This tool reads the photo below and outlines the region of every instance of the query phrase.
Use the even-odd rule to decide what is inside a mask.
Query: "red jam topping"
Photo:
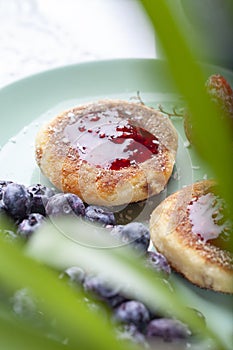
[[[156,137],[146,130],[138,126],[133,125],[126,119],[117,118],[115,111],[109,111],[107,112],[100,112],[90,113],[82,117],[75,123],[66,127],[65,132],[65,137],[71,142],[72,146],[77,148],[80,158],[96,166],[101,167],[106,169],[117,170],[128,167],[137,163],[141,163],[158,153],[158,149],[159,143]]]

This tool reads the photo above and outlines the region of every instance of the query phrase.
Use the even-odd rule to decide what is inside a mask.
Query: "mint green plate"
[[[46,182],[40,175],[34,159],[34,140],[36,132],[43,123],[62,111],[81,103],[106,98],[115,98],[129,100],[136,97],[138,90],[142,100],[147,104],[155,107],[161,104],[166,107],[175,102],[182,104],[173,85],[164,63],[157,60],[126,59],[120,60],[104,61],[67,66],[42,73],[23,79],[0,90],[1,126],[0,137],[0,162],[1,166],[0,177],[28,184],[39,181]],[[207,169],[196,157],[191,148],[187,148],[185,135],[183,129],[182,118],[172,118],[179,133],[179,147],[174,177],[168,186],[168,193],[199,179],[208,176]],[[219,68],[207,66],[206,76],[212,72],[219,72]],[[221,69],[222,73],[232,82],[233,76],[229,71]]]
[[[0,180],[12,180],[26,185],[39,182],[47,184],[48,182],[40,173],[34,159],[34,139],[39,128],[45,121],[49,120],[62,111],[81,103],[106,98],[113,98],[129,100],[136,97],[138,90],[142,100],[148,105],[155,107],[161,104],[167,109],[175,105],[182,105],[182,101],[178,95],[169,75],[165,63],[159,60],[141,59],[123,59],[79,64],[60,68],[45,72],[26,78],[1,89],[0,94],[1,127],[0,132]],[[171,193],[186,185],[211,176],[206,166],[200,161],[192,148],[187,143],[183,128],[182,118],[173,117],[172,120],[179,134],[179,146],[174,173],[165,192],[156,200],[159,201]],[[196,307],[201,310],[227,344],[231,344],[232,336],[232,314],[229,307],[232,301],[231,297],[201,290],[184,281],[196,293],[197,297]],[[217,73],[224,75],[233,86],[233,73],[223,68],[212,66],[204,66],[207,78],[210,74]],[[139,212],[137,219],[143,221],[145,213]]]

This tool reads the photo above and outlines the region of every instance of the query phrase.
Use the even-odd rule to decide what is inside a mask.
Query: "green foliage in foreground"
[[[190,116],[193,127],[194,139],[195,146],[200,155],[212,169],[217,180],[223,196],[226,200],[228,204],[231,219],[233,219],[233,200],[232,191],[233,165],[233,148],[232,144],[233,134],[232,129],[221,116],[219,111],[216,106],[211,103],[205,91],[205,84],[206,76],[204,73],[204,66],[197,62],[196,58],[192,52],[192,44],[185,35],[183,26],[179,26],[178,20],[173,14],[174,7],[177,5],[175,0],[169,7],[166,1],[160,1],[140,0],[150,18],[156,32],[160,39],[170,70],[172,76],[179,92],[186,100],[191,112]],[[229,249],[233,250],[233,239],[231,236],[231,241],[229,245]]]
[[[62,337],[70,339],[66,349],[80,348],[85,349],[108,349],[111,343],[111,349],[121,350],[129,349],[134,346],[117,341],[109,322],[99,314],[91,312],[85,304],[81,301],[83,296],[81,292],[75,291],[58,279],[58,274],[34,260],[35,258],[41,262],[62,270],[68,266],[76,265],[95,272],[102,272],[112,284],[117,284],[130,296],[138,298],[151,308],[156,310],[159,306],[162,312],[172,315],[188,323],[193,330],[201,331],[202,335],[212,338],[218,349],[224,349],[222,342],[211,328],[202,329],[202,323],[195,313],[187,307],[192,301],[192,293],[188,293],[189,298],[183,294],[172,292],[169,286],[151,270],[145,268],[138,257],[125,247],[116,249],[111,248],[114,244],[101,229],[102,243],[99,235],[93,237],[93,226],[80,222],[63,219],[55,223],[45,225],[38,233],[34,235],[25,249],[0,239],[0,280],[4,282],[4,286],[10,291],[26,287],[32,291],[38,302],[39,309],[43,312],[48,323],[52,319],[56,319],[56,330]],[[5,317],[3,312],[0,316],[1,327],[0,331],[0,346],[7,342],[9,327],[14,330],[19,344],[23,344],[23,338],[28,336],[27,342],[33,341],[33,336],[38,344],[44,344],[43,349],[60,349],[61,345],[50,339],[43,338],[41,333],[29,324],[19,324],[12,320]],[[76,232],[76,242],[61,233],[58,227],[67,227],[67,232]],[[15,339],[8,339],[11,346],[6,349],[18,349],[21,347],[14,347]],[[101,243],[105,244],[105,249],[100,248]],[[173,288],[179,288],[178,284],[174,284]]]
[[[66,286],[57,278],[57,274],[26,255],[22,248],[0,239],[0,284],[8,289],[9,293],[19,288],[28,287],[39,301],[41,309],[48,319],[55,318],[57,332],[69,338],[69,343],[65,345],[60,344],[56,340],[44,337],[42,331],[36,331],[30,323],[18,322],[6,312],[0,312],[0,347],[5,350],[36,349],[50,350],[71,349],[113,349],[120,350],[129,349],[130,345],[116,341],[112,328],[101,316],[91,312],[80,301],[82,295]],[[197,140],[196,144],[201,155],[212,167],[221,186],[223,194],[228,202],[232,214],[233,210],[233,198],[230,190],[232,183],[232,140],[229,130],[219,117],[218,113],[207,99],[203,90],[204,80],[200,66],[196,64],[178,26],[164,1],[141,0],[158,32],[169,60],[171,72],[182,95],[187,99],[192,115],[196,122],[195,136]],[[199,329],[201,325],[192,312],[187,310],[187,304],[192,300],[192,295],[188,293],[189,299],[177,293],[171,293],[167,287],[149,271],[145,270],[138,260],[129,253],[123,254],[109,250],[100,251],[96,248],[94,258],[95,268],[100,270],[104,269],[113,283],[121,283],[123,288],[130,279],[131,292],[137,290],[141,298],[153,308],[155,296],[164,311],[168,310],[173,314],[185,321],[194,329]],[[41,253],[36,257],[43,262],[47,262],[62,267],[71,262],[66,260],[76,254],[77,262],[81,265],[87,263],[80,247],[76,243],[72,244],[66,240],[55,247],[49,246],[36,250]],[[203,330],[203,335],[211,337],[214,341],[218,350],[225,349],[225,345],[210,328]],[[113,266],[118,273],[109,274],[108,266]],[[28,252],[35,256],[36,252],[31,245]],[[53,227],[47,227],[47,233],[52,235]],[[205,136],[211,124],[212,132]],[[44,237],[45,233],[41,233],[37,238]],[[214,146],[218,139],[218,148]],[[52,255],[55,250],[59,254]]]
[[[232,131],[229,126],[222,119],[216,107],[211,104],[208,97],[205,92],[205,84],[206,76],[204,73],[204,66],[200,64],[192,53],[192,43],[189,43],[185,34],[177,19],[173,16],[172,9],[176,2],[169,8],[166,4],[166,1],[159,1],[141,0],[161,41],[167,60],[170,71],[179,92],[186,100],[192,113],[193,126],[196,140],[195,145],[201,155],[211,166],[219,178],[219,182],[224,182],[224,192],[232,208],[233,198],[228,195],[233,173],[232,152]]]
[[[73,291],[58,279],[58,275],[49,269],[40,265],[33,260],[24,256],[21,249],[14,245],[1,240],[0,245],[1,252],[0,259],[1,270],[0,268],[0,279],[10,290],[14,290],[26,287],[33,291],[33,295],[41,302],[41,309],[48,317],[57,319],[57,329],[64,337],[68,337],[71,345],[82,349],[93,349],[93,344],[100,349],[109,349],[108,344],[112,344],[112,349],[126,349],[118,343],[113,335],[113,332],[109,325],[94,313],[90,312],[83,304],[77,301],[83,296],[79,295],[78,291]],[[49,347],[51,342],[49,340],[46,349],[50,349]],[[1,334],[0,340],[0,344],[3,339]],[[28,330],[23,330],[27,334]]]

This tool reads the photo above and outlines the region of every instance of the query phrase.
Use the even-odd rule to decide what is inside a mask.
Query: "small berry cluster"
[[[69,193],[57,193],[52,189],[40,184],[33,185],[28,187],[11,181],[0,181],[0,214],[6,214],[16,225],[17,229],[17,233],[16,237],[23,237],[27,240],[41,225],[47,216],[55,217],[65,215],[74,215],[88,220],[92,222],[97,222],[105,226],[110,225],[115,225],[115,218],[113,213],[107,209],[95,206],[85,206],[83,202],[77,195]]]
[[[119,340],[134,342],[148,349],[152,349],[158,342],[173,343],[184,345],[190,341],[193,334],[185,324],[176,319],[169,317],[164,317],[159,310],[157,312],[153,311],[144,303],[137,299],[131,299],[127,296],[117,287],[109,284],[105,277],[101,275],[87,274],[81,267],[72,266],[63,272],[60,277],[73,287],[83,290],[84,294],[84,301],[90,309],[98,312],[103,311],[100,304],[110,310],[110,319],[115,329],[116,335]],[[146,260],[153,264],[156,260],[156,264],[152,266],[158,271],[164,270],[165,258],[158,254],[158,259],[156,259],[158,253],[152,253]],[[204,325],[204,317],[199,313],[202,320]],[[106,313],[105,317],[108,317],[108,313]]]

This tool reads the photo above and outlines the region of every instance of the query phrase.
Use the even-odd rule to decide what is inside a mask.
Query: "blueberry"
[[[5,214],[5,206],[2,199],[3,195],[4,192],[7,185],[13,182],[11,181],[0,181],[0,214]]]
[[[39,228],[44,221],[44,216],[38,213],[33,213],[29,215],[28,216],[28,217],[23,220],[18,226],[18,228],[17,232],[21,237],[28,238]]]
[[[85,273],[83,269],[79,267],[75,266],[73,266],[68,268],[63,272],[60,277],[62,278],[67,277],[71,285],[79,285],[83,283],[85,278]]]
[[[29,213],[30,211],[30,204],[31,196],[24,185],[22,185],[14,183],[9,183],[5,188],[3,193],[3,197],[2,200],[5,207],[6,211],[14,220],[19,221],[23,220]]]
[[[150,318],[149,310],[148,310],[144,304],[136,300],[132,300],[124,302],[117,307],[115,309],[114,314],[114,318],[115,320],[120,322],[121,323],[125,323],[129,324],[131,323],[138,327],[138,329],[143,329],[146,325]]]
[[[35,299],[27,288],[22,288],[24,289],[17,290],[13,296],[11,300],[14,313],[18,316],[22,318],[31,319],[35,317],[38,312],[37,307],[37,303]]]
[[[137,344],[144,345],[146,344],[146,340],[145,337],[142,332],[139,331],[137,327],[133,324],[132,323],[130,324],[124,324],[117,328],[117,338],[120,340],[128,340],[133,342]]]
[[[115,218],[113,213],[105,208],[96,206],[88,206],[86,209],[85,213],[85,217],[90,221],[93,222],[97,222],[104,225],[104,226],[111,225],[115,225]]]
[[[179,340],[188,338],[191,334],[191,333],[187,326],[179,321],[174,319],[166,318],[158,318],[160,319],[155,319],[151,320],[147,326],[146,331],[146,337],[151,340],[158,337],[163,339],[166,342],[171,342],[175,340]]]
[[[101,276],[91,275],[90,275],[85,278],[84,284],[83,282],[84,290],[87,292],[93,293],[98,298],[103,300],[110,299],[117,296],[119,292],[119,288],[111,286],[106,281],[106,279]]]
[[[131,223],[124,225],[118,225],[113,228],[111,232],[111,235],[118,239],[124,244],[130,244],[137,252],[141,253],[145,253],[147,250],[149,246],[150,240],[150,236],[149,231],[147,227],[141,223],[137,222],[131,222]]]
[[[8,184],[13,183],[12,181],[0,181],[0,201],[2,198],[4,190]]]
[[[69,193],[63,194],[65,193],[59,193],[49,198],[45,210],[46,208],[46,213],[47,215],[56,216],[67,215],[71,215],[72,213],[79,216],[84,216],[85,212],[85,207],[83,202],[77,195]]]
[[[119,294],[119,288],[112,286],[111,286],[107,283],[106,279],[101,276],[94,275],[90,275],[85,278],[83,285],[85,291],[91,293],[98,299],[106,302],[109,306],[113,307],[122,302],[125,298]]]
[[[171,271],[170,265],[169,265],[165,256],[160,253],[152,251],[148,251],[146,257],[146,261],[145,265],[148,267],[153,269],[158,272],[162,272],[163,274],[168,275],[172,272]]]
[[[120,293],[118,294],[113,297],[107,299],[106,301],[109,307],[113,308],[112,309],[118,306],[127,300],[124,295],[123,295]]]
[[[46,215],[45,208],[49,198],[53,196],[55,193],[52,189],[47,187],[40,184],[36,184],[36,185],[29,186],[27,189],[30,194],[32,195],[31,202],[31,213],[39,213],[45,216]]]
[[[85,292],[90,293],[91,293],[94,298],[99,301],[102,301],[111,308],[115,307],[127,299],[120,293],[120,288],[112,286],[106,280],[106,279],[99,275],[88,275],[85,279],[83,285]]]

